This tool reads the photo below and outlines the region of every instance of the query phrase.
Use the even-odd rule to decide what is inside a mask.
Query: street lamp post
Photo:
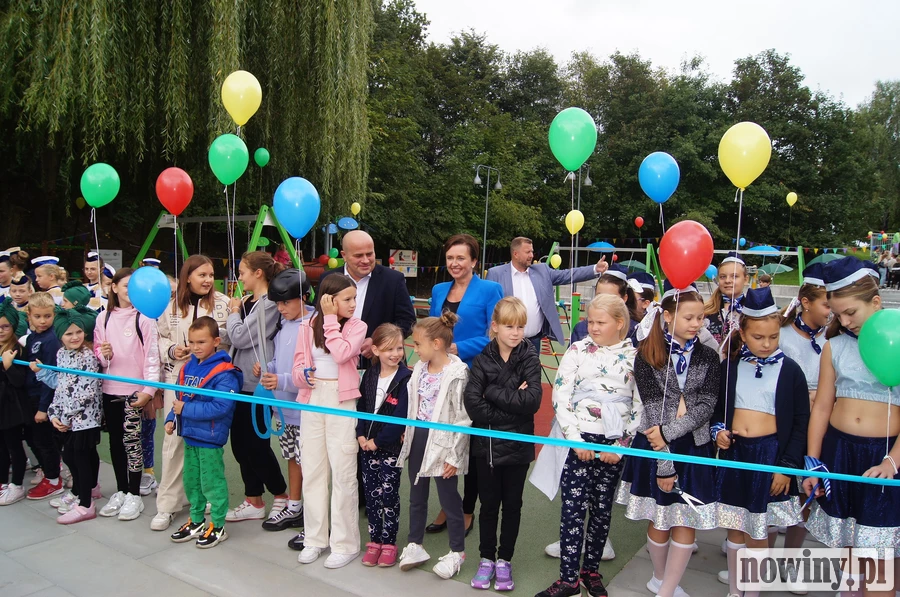
[[[503,188],[500,182],[500,173],[499,169],[489,166],[480,164],[476,166],[476,175],[474,181],[474,186],[482,186],[482,181],[479,174],[482,168],[487,171],[487,178],[485,186],[486,191],[483,239],[482,247],[483,251],[482,256],[482,269],[486,268],[486,254],[487,234],[488,214],[491,170],[497,173],[497,180],[494,188],[499,191]]]

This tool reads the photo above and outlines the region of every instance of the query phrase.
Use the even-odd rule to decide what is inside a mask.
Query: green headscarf
[[[73,280],[66,283],[61,289],[64,297],[66,299],[76,307],[80,307],[87,306],[91,298],[91,293],[79,280]]]
[[[9,323],[12,327],[17,338],[27,334],[27,319],[24,314],[19,312],[14,305],[14,301],[9,297],[5,297],[0,306],[0,317],[6,318]]]
[[[72,324],[84,330],[87,340],[92,341],[97,313],[86,307],[81,306],[66,310],[59,307],[56,308],[54,320],[53,324],[54,330],[58,338],[62,339],[62,337]]]

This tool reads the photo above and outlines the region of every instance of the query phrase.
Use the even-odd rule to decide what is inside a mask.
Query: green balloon
[[[339,250],[335,247],[334,247],[330,249],[329,253],[329,257],[334,258],[338,258],[339,254]]]
[[[860,354],[864,363],[871,373],[885,386],[892,387],[900,385],[900,367],[896,366],[900,358],[900,310],[894,309],[884,309],[870,316],[860,331],[858,342]]]
[[[893,243],[900,243],[900,232],[898,232],[893,235]]]
[[[572,107],[560,112],[551,123],[548,135],[549,144],[553,154],[566,170],[575,171],[579,169],[594,151],[597,141],[597,128],[593,119],[584,109]]]
[[[208,158],[211,169],[219,181],[226,186],[234,183],[246,170],[249,163],[249,154],[247,146],[242,139],[232,134],[223,134],[214,140],[209,150]]]
[[[115,169],[110,165],[103,163],[97,163],[88,167],[81,176],[80,186],[84,199],[92,208],[98,208],[108,204],[116,197],[120,189],[120,179]]]
[[[256,163],[259,167],[265,167],[269,163],[270,159],[270,155],[267,149],[263,148],[258,148],[254,154],[254,159]]]

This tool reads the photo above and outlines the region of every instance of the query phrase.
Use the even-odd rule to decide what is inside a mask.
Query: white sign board
[[[405,249],[392,249],[390,255],[390,268],[400,272],[406,277],[417,277],[417,251]]]
[[[104,262],[106,264],[110,265],[117,270],[122,267],[122,250],[100,249],[100,255]]]

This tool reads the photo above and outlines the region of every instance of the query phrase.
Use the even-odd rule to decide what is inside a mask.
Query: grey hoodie
[[[280,318],[276,303],[267,299],[267,295],[263,295],[260,299],[255,302],[242,321],[239,313],[230,313],[227,320],[227,327],[231,344],[230,356],[234,365],[242,370],[244,377],[242,391],[253,393],[260,379],[253,375],[253,367],[258,361],[263,367],[273,357],[274,349],[274,338],[277,324]],[[259,338],[265,338],[265,342],[261,343]],[[265,312],[265,318],[260,317]]]

